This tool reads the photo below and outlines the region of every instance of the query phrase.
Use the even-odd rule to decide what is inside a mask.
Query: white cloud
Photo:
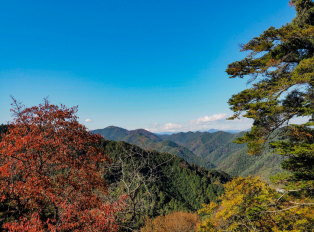
[[[184,127],[183,126],[179,124],[175,124],[170,123],[166,124],[163,128],[166,130],[177,129]]]
[[[153,133],[158,133],[163,131],[158,130],[160,129],[154,128],[144,128],[144,129]]]
[[[219,113],[221,114],[215,114],[211,116],[207,116],[199,118],[195,120],[191,120],[189,124],[204,124],[209,123],[220,120],[223,120],[227,118],[227,114],[223,113]]]
[[[92,120],[90,119],[86,119],[85,122],[92,122]]]
[[[165,125],[164,125],[161,123],[153,123],[152,126],[152,128],[146,128],[144,129],[150,131],[154,133],[163,132],[175,132],[181,130],[183,126],[179,124],[168,123]]]

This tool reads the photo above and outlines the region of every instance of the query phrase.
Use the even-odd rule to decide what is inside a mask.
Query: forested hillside
[[[217,131],[212,133],[206,132],[184,132],[168,135],[157,135],[142,129],[130,131],[117,127],[111,126],[106,128],[92,131],[94,133],[98,133],[107,139],[117,141],[123,141],[137,145],[145,149],[152,150],[174,154],[182,158],[190,164],[194,163],[202,167],[209,168],[214,168],[228,173],[234,176],[241,176],[258,175],[264,180],[269,181],[269,176],[282,171],[280,164],[284,158],[273,153],[269,150],[265,151],[262,156],[247,156],[247,148],[245,144],[237,144],[233,142],[238,138],[243,136],[244,132],[236,134],[221,131]]]
[[[196,155],[202,157],[211,162],[217,166],[224,160],[232,154],[240,150],[246,146],[242,144],[236,144],[232,142],[244,133],[232,134],[227,132],[219,131],[214,133],[202,132],[189,132],[183,133],[183,132],[171,135],[159,136],[164,139],[170,140],[188,148],[190,150]]]
[[[202,203],[209,203],[217,200],[220,195],[224,192],[223,188],[223,184],[231,180],[231,176],[223,172],[219,172],[215,170],[208,170],[198,166],[189,164],[181,158],[167,153],[162,153],[155,151],[146,151],[137,146],[123,142],[118,142],[107,140],[103,140],[102,145],[105,149],[107,154],[113,161],[112,165],[108,170],[106,178],[112,196],[119,196],[127,193],[130,197],[128,202],[132,207],[128,208],[128,213],[122,217],[126,225],[135,228],[143,224],[143,216],[155,217],[177,211],[182,211],[194,212],[202,207]]]
[[[96,134],[98,133],[106,139],[116,141],[124,141],[128,143],[134,144],[143,148],[147,150],[154,150],[162,152],[167,152],[183,158],[189,163],[192,164],[194,163],[203,167],[208,168],[214,168],[215,166],[214,164],[200,156],[196,156],[191,150],[174,142],[169,140],[165,140],[161,137],[150,132],[142,129],[135,130],[129,131],[125,129],[117,127],[112,126],[102,129],[94,130],[91,132]]]
[[[211,133],[201,132],[195,132],[180,133],[169,135],[162,135],[161,138],[170,140],[188,148],[197,155],[214,164],[217,170],[222,170],[234,176],[241,176],[258,175],[263,179],[268,181],[270,176],[282,171],[280,164],[284,158],[273,153],[271,149],[266,150],[259,156],[248,156],[248,150],[245,144],[237,144],[233,142],[238,138],[243,136],[244,132],[233,134],[221,131],[218,132]]]
[[[234,153],[217,165],[217,170],[222,170],[234,176],[241,176],[246,177],[250,175],[254,176],[256,175],[265,181],[269,182],[269,177],[283,171],[280,164],[284,159],[284,157],[278,155],[269,150],[264,151],[261,155],[257,156],[253,155],[248,155],[248,150],[246,146],[242,149]]]

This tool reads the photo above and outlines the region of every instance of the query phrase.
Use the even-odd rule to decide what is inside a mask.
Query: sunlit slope
[[[231,155],[239,151],[246,146],[242,144],[236,144],[232,142],[237,138],[242,135],[242,133],[236,134],[232,134],[227,132],[219,131],[214,133],[202,132],[191,132],[174,134],[172,135],[160,136],[161,138],[170,140],[188,148],[196,155],[204,158],[214,164],[219,165],[224,160]]]
[[[241,150],[233,154],[224,160],[217,166],[217,170],[222,170],[234,176],[241,176],[245,177],[250,175],[255,176],[253,175],[258,175],[262,179],[268,181],[270,176],[283,171],[280,165],[283,159],[283,157],[279,155],[275,154],[270,151],[267,151],[262,154],[258,156],[250,155],[247,154],[247,146]]]

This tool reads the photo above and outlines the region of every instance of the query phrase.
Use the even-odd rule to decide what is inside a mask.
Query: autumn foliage
[[[145,225],[141,230],[141,232],[190,232],[197,231],[197,226],[200,222],[199,216],[195,213],[181,212],[174,212],[168,215],[156,217],[154,220],[150,219],[145,220]]]
[[[115,214],[123,205],[122,199],[112,204],[106,203],[106,184],[102,177],[101,165],[110,161],[103,149],[97,146],[101,141],[101,137],[97,135],[92,135],[83,125],[79,124],[75,115],[78,107],[67,108],[63,105],[59,106],[53,105],[46,98],[44,103],[34,107],[26,108],[14,100],[13,107],[14,119],[7,134],[2,136],[0,147],[0,190],[2,226],[10,231],[115,231],[119,228],[115,223]]]
[[[313,231],[314,219],[313,211],[314,205],[312,198],[302,198],[286,194],[289,192],[279,192],[257,177],[248,177],[246,178],[240,177],[224,185],[225,189],[225,193],[220,197],[221,203],[212,202],[209,204],[203,204],[203,209],[199,210],[199,214],[203,216],[203,221],[198,230],[204,232],[225,231],[274,231],[278,232],[291,231]]]

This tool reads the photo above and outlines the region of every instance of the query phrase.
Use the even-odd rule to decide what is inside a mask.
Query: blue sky
[[[97,129],[113,125],[129,129],[146,128],[153,132],[217,129],[248,129],[252,123],[248,120],[226,121],[225,118],[231,114],[227,102],[229,98],[247,87],[245,79],[229,79],[225,71],[228,64],[243,58],[245,54],[239,52],[239,44],[247,42],[271,26],[279,27],[291,21],[295,14],[294,8],[289,7],[287,0],[241,1],[216,1],[212,0],[202,1],[148,0],[81,1],[61,1],[5,0],[0,2],[0,124],[12,120],[10,112],[12,95],[29,107],[40,104],[47,95],[52,104],[62,103],[69,107],[78,105],[79,121],[90,129]]]

